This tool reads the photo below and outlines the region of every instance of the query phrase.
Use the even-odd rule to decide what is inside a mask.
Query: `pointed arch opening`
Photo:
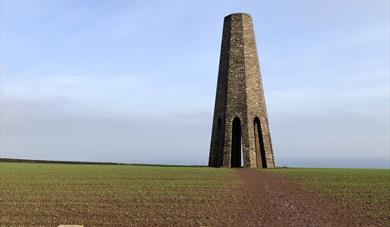
[[[239,118],[237,117],[235,117],[232,124],[232,144],[231,149],[232,147],[231,154],[231,167],[240,167],[242,166],[242,162],[241,135],[241,122]]]
[[[263,139],[263,135],[262,133],[260,121],[258,117],[255,117],[254,120],[253,125],[254,123],[254,136],[255,140],[256,158],[256,163],[257,167],[266,168],[267,168],[267,164],[265,151]]]

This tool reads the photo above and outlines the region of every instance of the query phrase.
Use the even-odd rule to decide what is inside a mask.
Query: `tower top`
[[[248,13],[240,12],[236,12],[238,13],[233,13],[226,16],[225,17],[225,18],[233,16],[245,16],[250,17],[252,16]]]

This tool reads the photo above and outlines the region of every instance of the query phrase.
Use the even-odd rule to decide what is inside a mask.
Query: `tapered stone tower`
[[[216,167],[233,167],[260,168],[271,168],[275,167],[270,133],[262,83],[261,78],[254,31],[251,16],[244,13],[235,13],[225,17],[224,21],[220,60],[215,104],[209,160],[209,166]]]

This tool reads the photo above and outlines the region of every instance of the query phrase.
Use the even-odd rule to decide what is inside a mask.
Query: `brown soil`
[[[237,201],[231,205],[235,207],[236,212],[232,214],[235,217],[230,224],[232,226],[381,226],[383,224],[371,219],[362,213],[352,209],[348,209],[336,202],[328,200],[316,194],[310,192],[300,185],[292,182],[281,176],[277,176],[269,173],[248,169],[237,169],[236,171],[238,176],[241,181],[241,187],[237,187]]]

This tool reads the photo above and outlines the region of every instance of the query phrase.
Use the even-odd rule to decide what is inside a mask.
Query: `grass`
[[[198,225],[213,222],[207,219],[206,214],[213,215],[213,206],[217,205],[221,200],[226,200],[232,185],[232,171],[228,169],[222,169],[195,167],[161,167],[122,165],[104,165],[13,163],[0,163],[0,225],[53,225],[64,224],[115,225],[122,223],[141,225],[152,225],[171,224],[177,221],[185,225]]]
[[[295,168],[281,168],[279,169],[266,170],[274,173],[284,175],[295,181],[303,184],[327,197],[343,202],[351,206],[357,206],[364,210],[370,217],[383,219],[390,218],[390,169],[317,169]]]
[[[105,225],[118,226],[122,224],[148,226],[169,226],[178,225],[183,226],[218,225],[220,216],[218,208],[229,208],[235,201],[234,194],[241,183],[233,169],[220,168],[124,165],[66,164],[0,162],[0,226],[43,226],[54,226],[60,224],[81,224],[89,226]],[[292,180],[300,183],[323,195],[342,202],[351,206],[358,206],[370,216],[376,219],[385,219],[390,217],[390,170],[348,169],[314,169],[283,168],[264,170],[271,173],[284,175]]]

